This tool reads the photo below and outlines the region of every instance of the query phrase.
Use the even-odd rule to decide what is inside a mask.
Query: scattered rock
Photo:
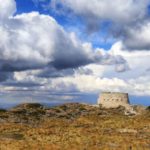
[[[10,122],[13,123],[18,123],[35,124],[35,122],[39,122],[43,120],[41,119],[46,119],[51,117],[55,118],[74,119],[81,116],[91,115],[96,116],[106,117],[112,115],[120,115],[125,116],[123,115],[130,116],[135,115],[138,113],[137,112],[142,114],[142,113],[145,109],[145,108],[140,106],[126,107],[120,106],[116,108],[110,108],[108,109],[100,107],[96,107],[91,105],[75,103],[68,103],[63,105],[50,108],[47,108],[40,104],[36,103],[25,103],[27,104],[22,104],[15,107],[7,111],[2,109],[0,111],[0,123]],[[149,106],[146,110],[149,112]]]
[[[138,133],[138,131],[133,129],[128,129],[124,128],[122,129],[118,129],[118,132],[123,133],[134,133],[134,134]]]
[[[23,140],[24,139],[24,135],[19,133],[5,133],[0,135],[0,139],[8,139],[19,140]]]
[[[1,108],[0,111],[0,113],[5,113],[6,111],[6,110]]]
[[[150,107],[149,105],[146,109],[146,110],[150,111]]]

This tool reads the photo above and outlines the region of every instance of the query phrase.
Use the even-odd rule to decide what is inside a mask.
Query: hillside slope
[[[139,106],[135,106],[134,109],[137,113],[137,115],[129,114],[125,115],[125,107],[119,107],[115,109],[106,109],[99,107],[95,107],[88,105],[75,103],[71,104],[72,103],[51,108],[47,108],[39,104],[23,104],[9,110],[0,110],[0,150],[31,150],[71,150],[107,150],[111,149],[118,150],[124,149],[131,150],[137,149],[142,150],[150,150],[150,108],[144,108]]]

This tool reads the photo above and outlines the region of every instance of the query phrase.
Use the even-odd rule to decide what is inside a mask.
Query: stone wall
[[[113,108],[117,107],[121,105],[121,106],[125,106],[129,105],[129,101],[128,94],[126,93],[110,92],[105,92],[101,93],[101,94],[98,100],[98,104],[100,104],[104,107],[109,108]]]

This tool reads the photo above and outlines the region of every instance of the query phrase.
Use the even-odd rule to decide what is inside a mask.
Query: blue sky
[[[104,22],[101,26],[101,30],[97,30],[96,33],[94,33],[88,34],[84,25],[84,20],[79,16],[68,16],[64,14],[56,14],[53,9],[49,8],[45,9],[44,7],[43,9],[43,5],[48,5],[52,2],[50,0],[46,0],[42,2],[35,1],[29,0],[21,1],[23,0],[16,0],[17,8],[17,10],[16,14],[27,13],[31,13],[29,12],[36,11],[40,13],[40,14],[44,14],[49,15],[55,18],[59,24],[61,24],[68,32],[72,32],[70,31],[74,30],[80,39],[84,41],[92,42],[94,48],[95,47],[101,47],[107,50],[110,49],[115,40],[111,37],[110,39],[106,39],[108,38],[107,31],[110,26],[111,26],[111,22],[107,21]],[[82,34],[80,33],[81,31],[82,28]],[[100,38],[103,37],[103,39]]]
[[[45,103],[55,103],[56,99],[60,99],[60,103],[68,101],[78,101],[91,103],[95,103],[98,96],[102,91],[121,92],[126,92],[130,94],[131,103],[149,105],[150,103],[150,66],[149,62],[150,54],[150,16],[149,12],[150,0],[136,0],[116,0],[112,3],[108,0],[78,0],[74,1],[66,0],[9,0],[4,1],[0,0],[2,4],[0,7],[0,33],[1,37],[0,42],[0,94],[4,105],[14,104],[24,102],[25,98],[28,101],[32,100]]]

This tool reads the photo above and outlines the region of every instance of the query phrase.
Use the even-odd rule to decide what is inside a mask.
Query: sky
[[[95,104],[98,96],[102,91],[117,92],[125,92],[129,93],[132,104],[150,105],[150,28],[150,0],[115,0],[112,4],[111,0],[25,0],[0,0],[1,3],[0,8],[0,107],[7,107],[24,102],[39,102],[50,105],[67,102],[82,102]]]

